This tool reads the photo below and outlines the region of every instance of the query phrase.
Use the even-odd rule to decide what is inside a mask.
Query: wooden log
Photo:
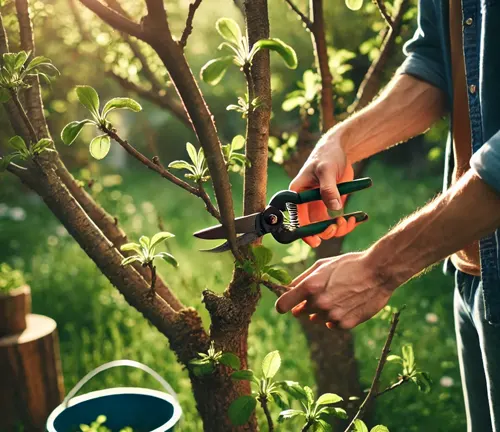
[[[31,314],[27,316],[27,329],[21,333],[0,338],[0,431],[15,431],[22,430],[26,432],[44,431],[46,419],[50,413],[62,400],[64,396],[64,388],[59,353],[59,348],[56,322],[50,318],[41,315]]]
[[[0,293],[0,337],[23,332],[26,328],[26,317],[31,311],[31,294],[29,286],[25,285],[12,290],[7,293]]]

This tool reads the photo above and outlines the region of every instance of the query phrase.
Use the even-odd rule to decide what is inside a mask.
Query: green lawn
[[[0,259],[24,269],[33,290],[33,311],[51,316],[58,322],[66,389],[70,388],[88,371],[107,361],[122,358],[138,360],[151,366],[167,379],[178,392],[184,415],[179,431],[201,431],[186,372],[176,362],[165,339],[128,305],[35,197],[19,193],[19,188],[4,174],[0,194]],[[409,385],[380,399],[377,407],[376,422],[385,424],[393,431],[462,432],[465,427],[452,320],[452,278],[443,276],[439,266],[398,290],[391,301],[393,307],[407,306],[403,313],[399,332],[394,343],[394,351],[398,351],[403,343],[413,343],[419,367],[430,372],[435,383],[431,393],[425,396]],[[121,185],[106,187],[98,197],[133,237],[142,234],[152,235],[157,229],[157,218],[160,214],[167,230],[177,234],[167,245],[180,263],[178,271],[166,266],[160,268],[162,275],[184,302],[194,306],[208,319],[201,305],[201,291],[206,288],[221,292],[229,281],[231,262],[229,255],[207,256],[197,251],[202,245],[191,236],[192,232],[213,223],[198,200],[157,179],[151,172],[128,170]],[[440,178],[432,178],[422,182],[406,180],[404,171],[373,163],[368,171],[375,185],[370,191],[359,193],[351,200],[351,209],[368,211],[372,219],[349,236],[345,243],[345,250],[358,250],[369,245],[402,217],[423,204],[439,190]],[[266,353],[275,349],[280,350],[284,362],[279,377],[314,385],[304,337],[294,319],[277,315],[273,308],[275,296],[265,291],[251,326],[249,348],[250,365],[256,368]],[[356,328],[356,351],[363,383],[368,388],[389,324],[379,317]],[[108,372],[94,380],[86,390],[118,385],[156,386],[140,372],[127,369]],[[273,167],[269,175],[269,195],[287,186],[288,180],[279,168]],[[276,261],[286,254],[286,248],[266,238],[266,244],[276,250]],[[102,176],[97,186],[115,183],[116,177]],[[235,176],[233,183],[234,195],[239,197],[241,180]],[[386,371],[387,383],[396,376],[392,365]],[[279,430],[291,430],[286,425]]]

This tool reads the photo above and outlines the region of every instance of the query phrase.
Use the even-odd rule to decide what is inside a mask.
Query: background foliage
[[[115,358],[129,358],[144,362],[166,377],[178,392],[185,413],[179,430],[201,431],[189,386],[188,374],[176,363],[162,336],[135,311],[131,309],[34,195],[30,194],[6,174],[0,174],[0,261],[22,270],[33,291],[34,311],[54,317],[59,325],[63,366],[67,390],[92,368]],[[213,222],[198,200],[164,182],[159,189],[156,177],[132,160],[126,160],[121,149],[112,146],[110,156],[103,163],[91,160],[87,147],[93,132],[84,130],[78,144],[66,149],[55,133],[56,145],[76,175],[135,238],[142,234],[152,235],[161,228],[176,235],[165,246],[179,261],[179,270],[159,262],[159,270],[176,289],[181,301],[199,307],[201,291],[206,288],[221,292],[230,278],[231,257],[222,255],[206,261],[191,233]],[[435,383],[432,393],[422,396],[410,385],[379,400],[373,424],[382,423],[394,431],[462,431],[465,427],[452,320],[452,280],[436,268],[397,291],[390,306],[407,305],[393,349],[399,352],[403,341],[413,343],[419,365],[430,373]],[[49,56],[62,74],[50,88],[43,87],[46,112],[52,131],[59,131],[70,121],[85,116],[73,90],[78,83],[94,86],[105,100],[127,94],[109,74],[125,76],[139,84],[143,83],[140,66],[124,42],[87,11],[79,8],[84,28],[79,28],[66,0],[32,2],[39,55]],[[425,138],[376,158],[367,171],[376,184],[372,190],[354,196],[349,206],[369,212],[372,219],[349,236],[343,249],[350,251],[367,247],[404,216],[439,192],[444,123],[433,129]],[[343,2],[326,2],[326,24],[332,50],[332,68],[337,89],[336,107],[340,114],[354,99],[354,92],[377,49],[382,22],[370,1],[357,13],[346,8]],[[278,349],[283,360],[278,379],[297,380],[314,388],[313,376],[306,352],[306,342],[296,321],[274,313],[274,295],[265,291],[251,326],[249,349],[250,366],[259,365],[266,353]],[[285,126],[299,123],[299,110],[283,112],[281,104],[314,62],[309,37],[283,0],[270,1],[271,35],[282,39],[297,51],[300,67],[290,71],[279,58],[272,59],[273,125]],[[186,158],[185,142],[196,142],[192,133],[168,113],[141,99],[144,111],[140,116],[125,112],[111,113],[114,124],[146,152],[160,155],[164,163]],[[243,25],[242,18],[231,1],[202,3],[186,51],[196,75],[208,60],[215,57],[220,38],[213,27],[216,19],[227,15]],[[213,88],[201,83],[226,144],[243,131],[243,122],[238,112],[226,112],[226,105],[235,104],[245,90],[242,74],[232,67],[224,78],[224,84]],[[387,329],[387,318],[381,315],[356,329],[356,348],[363,384],[368,388]],[[292,251],[271,241],[265,244],[275,250],[276,264],[284,258],[295,276],[313,261],[310,253],[295,244]],[[117,370],[97,379],[88,389],[118,385],[156,386],[138,372]],[[189,1],[167,1],[174,32],[181,33]],[[280,166],[272,163],[269,174],[269,196],[288,185],[289,180]],[[15,49],[16,41],[12,1],[0,1]],[[3,111],[0,116],[0,148],[13,134]],[[237,211],[241,211],[241,178],[233,173],[232,181]],[[401,42],[410,36],[415,12],[413,7],[407,14]],[[155,73],[171,93],[163,67],[153,59]],[[140,13],[137,2],[123,2],[131,13]],[[318,117],[313,104],[309,113],[314,127]],[[340,64],[346,65],[341,76],[337,72]],[[307,260],[293,263],[301,254]],[[394,66],[401,60],[401,54],[394,59]],[[390,364],[385,374],[391,376]]]

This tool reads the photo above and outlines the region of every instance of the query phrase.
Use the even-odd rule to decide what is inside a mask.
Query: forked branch
[[[183,48],[185,48],[188,39],[193,29],[193,24],[194,16],[196,12],[202,1],[203,0],[194,0],[189,6],[188,15],[186,21],[185,27],[183,31],[182,35],[179,41],[179,45]]]
[[[312,31],[313,27],[313,24],[311,20],[296,6],[292,0],[285,0],[289,7],[294,11],[309,30]]]

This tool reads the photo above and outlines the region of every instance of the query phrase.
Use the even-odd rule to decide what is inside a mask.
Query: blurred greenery
[[[112,32],[84,8],[76,5],[81,24],[76,23],[70,0],[31,1],[37,41],[37,54],[48,56],[61,71],[61,76],[43,91],[46,114],[57,147],[75,175],[120,222],[131,238],[157,233],[159,221],[176,236],[163,249],[174,254],[181,265],[178,270],[161,263],[158,269],[182,301],[197,308],[208,325],[208,317],[201,303],[201,291],[206,288],[221,292],[230,280],[232,264],[229,255],[207,257],[196,251],[202,246],[191,237],[193,232],[214,223],[198,200],[156,177],[112,145],[111,157],[102,162],[91,161],[87,147],[93,132],[85,130],[71,148],[64,147],[58,136],[64,125],[85,115],[84,109],[76,101],[75,84],[94,85],[103,100],[128,95],[111,76],[112,72],[148,88],[141,65],[117,32]],[[128,305],[39,200],[7,174],[0,174],[0,260],[23,272],[33,291],[33,311],[51,316],[58,322],[66,389],[70,389],[87,372],[105,362],[125,357],[146,363],[167,379],[178,392],[184,413],[179,431],[201,431],[187,373],[176,361],[165,339]],[[414,386],[406,386],[379,399],[373,424],[384,423],[393,431],[463,431],[465,426],[452,319],[452,280],[436,268],[398,290],[391,301],[392,307],[407,304],[393,350],[397,353],[404,343],[413,343],[419,368],[430,372],[435,383],[430,395],[420,395]],[[401,218],[423,204],[439,191],[445,123],[429,132],[427,140],[396,148],[387,156],[376,158],[366,173],[374,179],[374,189],[354,196],[349,206],[369,212],[371,219],[346,238],[345,251],[359,250],[373,243]],[[372,2],[366,2],[361,12],[350,11],[343,2],[326,2],[326,25],[336,89],[336,109],[339,114],[354,100],[356,88],[378,50],[382,22]],[[277,378],[295,380],[314,387],[314,379],[304,337],[295,319],[274,313],[275,296],[265,291],[251,325],[249,348],[250,367],[257,368],[266,353],[278,349],[284,362]],[[314,64],[309,35],[283,1],[271,1],[270,6],[271,34],[291,45],[298,53],[299,67],[292,72],[278,59],[272,59],[273,125],[297,125],[300,119],[299,109],[287,113],[280,108],[288,93],[298,89],[297,84]],[[176,159],[186,159],[185,142],[196,142],[194,135],[169,113],[142,99],[143,113],[115,115],[112,120],[121,134],[149,155],[159,154],[164,164]],[[186,54],[197,77],[203,64],[217,56],[220,39],[213,26],[217,18],[227,15],[243,25],[242,16],[230,0],[203,3],[196,15]],[[240,115],[225,108],[244,95],[244,79],[234,67],[224,77],[223,84],[213,88],[200,82],[225,145],[245,129]],[[355,329],[357,354],[363,386],[369,386],[388,327],[387,318],[377,317]],[[113,370],[93,380],[84,391],[120,385],[158,386],[139,371]],[[313,261],[310,254],[305,263],[294,258],[308,256],[307,251],[293,244],[295,256],[287,256],[287,248],[268,239],[264,243],[276,252],[276,262],[285,257],[293,274],[297,274]],[[182,32],[189,1],[168,0],[169,18],[174,35]],[[13,0],[2,0],[0,5],[13,51],[19,45]],[[148,47],[140,44],[158,80],[164,84],[167,92],[173,92],[164,68]],[[287,187],[289,180],[279,166],[270,165],[268,195]],[[415,10],[409,9],[398,45],[409,38],[414,22]],[[231,173],[237,214],[241,212],[241,176]],[[0,149],[13,133],[3,112],[0,116]],[[142,16],[142,2],[123,1],[130,15]],[[313,130],[319,118],[313,101],[307,108]],[[384,382],[396,381],[396,366],[388,365]],[[385,79],[401,60],[402,54],[395,55]],[[306,11],[306,0],[296,2]]]

